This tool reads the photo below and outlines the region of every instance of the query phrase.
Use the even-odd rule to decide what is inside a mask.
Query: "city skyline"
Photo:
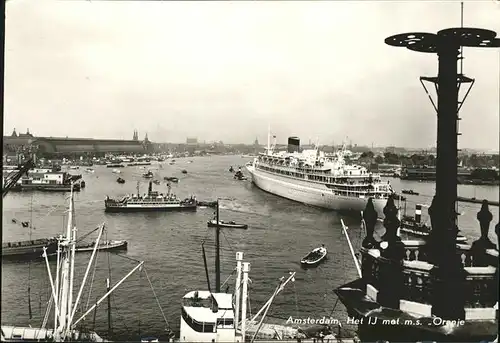
[[[268,124],[281,143],[289,136],[299,136],[304,143],[319,141],[323,145],[339,144],[348,137],[359,145],[370,146],[435,147],[436,128],[435,112],[417,78],[422,75],[435,76],[438,61],[435,55],[419,54],[385,45],[383,39],[393,34],[411,31],[435,32],[443,28],[460,26],[460,2],[425,3],[375,2],[262,2],[258,3],[142,2],[38,2],[19,0],[7,3],[4,135],[9,135],[15,127],[21,133],[28,127],[37,136],[82,137],[130,139],[135,128],[142,140],[147,131],[150,140],[156,142],[185,142],[187,137],[197,137],[199,141],[222,141],[226,143],[266,142]],[[499,151],[500,54],[487,50],[465,49],[464,73],[477,81],[461,111],[459,146],[463,148]],[[500,6],[492,1],[465,3],[464,25],[500,31]],[[356,18],[365,24],[360,27],[352,18]]]

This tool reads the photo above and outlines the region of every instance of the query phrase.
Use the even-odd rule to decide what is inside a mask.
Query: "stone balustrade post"
[[[370,197],[367,202],[366,208],[363,213],[363,217],[364,227],[366,231],[366,237],[363,239],[361,251],[362,255],[361,267],[362,273],[362,277],[367,284],[375,284],[376,280],[373,279],[372,270],[374,261],[372,257],[368,255],[368,250],[376,247],[376,242],[374,238],[374,231],[378,216],[373,204],[372,198]]]
[[[490,224],[493,218],[488,206],[489,205],[487,200],[483,200],[482,205],[480,210],[477,214],[477,220],[479,221],[481,234],[480,238],[473,242],[471,247],[470,252],[474,266],[488,266],[488,261],[486,257],[486,249],[495,249],[495,244],[491,242],[488,236]]]
[[[405,248],[403,243],[397,233],[400,223],[397,216],[398,210],[394,203],[394,198],[390,196],[384,209],[384,226],[386,230],[385,234],[382,236],[382,240],[379,244],[379,248],[381,253],[379,287],[378,302],[383,306],[394,308],[399,308],[399,302],[402,295],[404,284],[404,276],[402,270],[402,266],[405,255]]]

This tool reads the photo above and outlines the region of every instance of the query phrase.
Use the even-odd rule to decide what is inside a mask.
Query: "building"
[[[13,155],[28,148],[32,151],[36,152],[38,156],[66,156],[87,154],[90,155],[103,155],[107,153],[142,154],[152,152],[153,148],[153,143],[149,141],[147,133],[143,141],[138,140],[138,132],[134,131],[133,140],[104,139],[55,137],[34,137],[28,130],[26,134],[17,134],[14,129],[12,136],[4,136],[4,140],[3,144],[4,154]]]

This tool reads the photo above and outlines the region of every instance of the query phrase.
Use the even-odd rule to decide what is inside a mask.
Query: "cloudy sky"
[[[12,0],[7,3],[6,16],[5,133],[10,134],[13,128],[23,132],[28,128],[34,135],[109,138],[131,138],[135,127],[142,138],[147,131],[150,139],[157,142],[183,142],[188,137],[197,137],[200,141],[222,140],[228,143],[266,141],[268,124],[281,142],[291,135],[298,135],[305,141],[318,139],[323,144],[339,143],[348,136],[352,143],[383,146],[429,147],[435,145],[436,115],[418,80],[421,75],[435,76],[437,69],[436,55],[418,53],[385,45],[383,40],[391,34],[414,31],[434,32],[443,28],[460,26],[460,3],[453,1],[432,2],[428,1],[400,2],[393,1],[251,2],[189,2]],[[485,49],[465,49],[464,72],[478,79],[462,111],[460,146],[464,148],[499,149],[500,51]],[[488,28],[500,32],[500,4],[492,0],[484,1],[465,2],[465,26]]]

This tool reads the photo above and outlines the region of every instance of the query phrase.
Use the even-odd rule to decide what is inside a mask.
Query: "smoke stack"
[[[289,137],[288,140],[288,153],[299,152],[300,150],[300,139],[297,137]]]
[[[152,191],[152,181],[149,182],[148,192],[151,193]]]
[[[418,224],[419,223],[421,222],[422,206],[421,204],[416,204],[415,213],[415,220]]]

